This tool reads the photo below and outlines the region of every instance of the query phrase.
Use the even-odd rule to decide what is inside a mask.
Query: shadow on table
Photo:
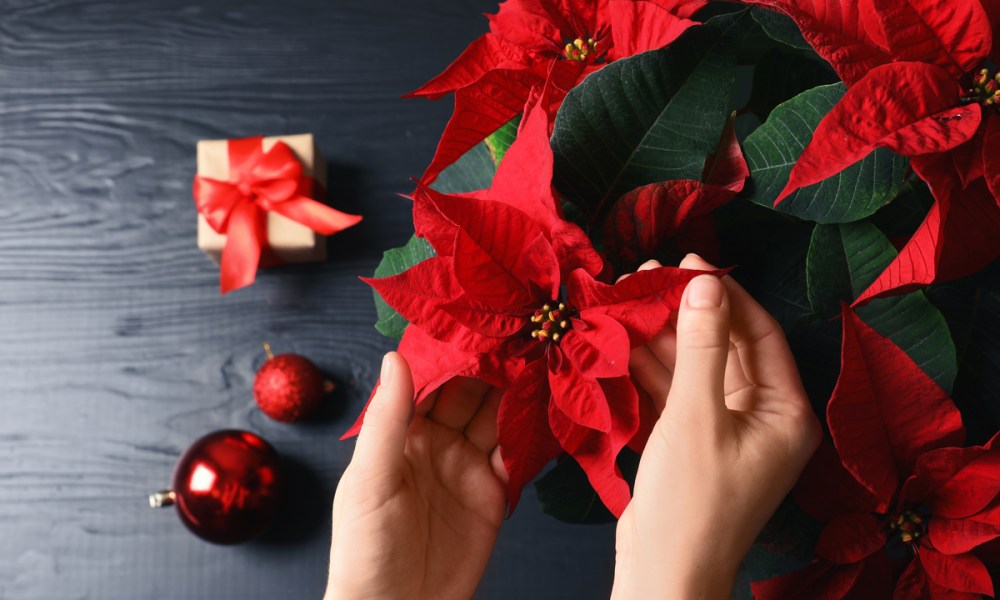
[[[328,529],[331,494],[312,470],[305,464],[294,458],[282,456],[282,473],[285,478],[285,483],[280,511],[274,523],[256,542],[263,545],[273,546],[299,544],[317,536],[328,535]]]

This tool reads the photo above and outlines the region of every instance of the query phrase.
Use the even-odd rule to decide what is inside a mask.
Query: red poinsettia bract
[[[754,597],[764,600],[787,598],[839,599],[844,598],[948,599],[970,600],[993,594],[993,584],[985,565],[976,555],[977,547],[1000,537],[1000,450],[995,439],[983,447],[955,447],[964,436],[960,415],[946,393],[893,342],[877,333],[850,311],[845,311],[842,359],[843,370],[828,407],[828,421],[835,447],[825,443],[813,458],[796,487],[796,497],[806,512],[826,523],[816,549],[816,560],[805,569],[754,584]]]
[[[789,182],[776,203],[800,188],[824,180],[863,158],[876,148],[883,147],[912,158],[912,167],[931,187],[937,203],[897,258],[859,297],[856,304],[878,296],[970,274],[1000,256],[1000,84],[1000,75],[989,59],[996,56],[993,26],[1000,18],[1000,2],[972,0],[748,0],[781,11],[793,18],[817,52],[827,59],[850,87],[842,99],[823,120],[792,170]]]
[[[547,80],[554,83],[550,109],[553,114],[567,92],[588,74],[617,59],[667,45],[696,22],[689,19],[708,0],[508,0],[501,3],[498,14],[489,15],[490,31],[474,41],[444,72],[407,96],[436,98],[455,92],[455,111],[444,132],[432,162],[420,180],[425,184],[433,182],[441,171],[474,146],[520,113],[533,87],[542,87]]]
[[[607,217],[603,234],[604,251],[621,265],[635,266],[650,256],[666,256],[679,258],[689,253],[695,253],[712,263],[718,263],[720,249],[713,212],[734,198],[742,190],[750,173],[735,133],[732,120],[723,132],[718,149],[706,162],[701,181],[689,180],[675,180],[651,184],[634,189],[618,199]]]
[[[417,403],[424,401],[432,391],[454,376],[475,377],[505,390],[497,417],[500,451],[510,478],[508,500],[512,511],[523,487],[549,462],[565,451],[578,461],[606,506],[616,515],[622,514],[631,494],[614,461],[623,447],[631,442],[641,443],[639,398],[627,372],[630,349],[649,340],[667,324],[688,281],[701,272],[666,267],[636,273],[612,286],[596,280],[604,265],[581,229],[561,219],[551,185],[551,155],[547,135],[547,116],[541,100],[528,113],[489,190],[471,195],[443,195],[421,186],[414,198],[414,220],[417,232],[429,241],[438,254],[398,275],[368,281],[386,301],[410,322],[399,347],[413,369]]]

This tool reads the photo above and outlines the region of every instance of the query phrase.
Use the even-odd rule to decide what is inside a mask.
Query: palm
[[[496,414],[500,394],[473,380],[455,380],[445,386],[430,405],[430,414],[416,416],[406,431],[403,451],[376,464],[351,464],[341,481],[334,505],[334,553],[330,572],[333,580],[353,582],[351,589],[339,595],[351,598],[466,599],[472,595],[487,562],[504,515],[506,497],[496,449]],[[339,557],[336,552],[342,545],[350,548]]]
[[[503,518],[505,503],[504,487],[491,468],[488,455],[464,437],[462,433],[439,424],[429,419],[418,418],[412,426],[400,472],[402,482],[392,503],[398,507],[402,536],[412,542],[403,551],[408,554],[406,564],[426,564],[426,572],[409,569],[410,579],[407,587],[416,593],[413,598],[469,598],[479,578],[468,580],[455,574],[481,573],[489,557]]]

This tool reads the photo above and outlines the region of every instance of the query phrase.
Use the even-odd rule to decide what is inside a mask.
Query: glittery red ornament
[[[258,371],[255,378],[253,390],[256,401],[262,411],[270,417],[276,420],[289,423],[302,420],[318,409],[325,393],[332,388],[332,384],[326,381],[321,371],[308,358],[295,354],[270,355],[270,348],[265,345],[269,358]]]
[[[245,542],[263,531],[278,513],[281,480],[278,454],[270,444],[253,433],[237,430],[222,430],[207,435],[194,442],[182,455],[175,468],[171,490],[156,493],[150,496],[150,506],[159,507],[176,504],[181,521],[196,535],[210,542],[221,544],[233,544]]]

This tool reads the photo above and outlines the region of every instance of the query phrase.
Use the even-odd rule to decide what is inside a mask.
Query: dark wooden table
[[[384,249],[403,243],[412,231],[408,202],[395,197],[429,161],[452,104],[397,99],[439,71],[487,26],[480,13],[496,9],[488,0],[0,0],[0,599],[73,600],[320,598],[325,585],[331,498],[354,444],[338,440],[366,399],[382,354],[394,345],[374,332],[372,294],[356,277],[371,273]],[[196,139],[313,131],[331,166],[331,193],[341,208],[366,215],[362,225],[331,240],[326,264],[283,268],[263,273],[253,287],[220,298],[216,267],[195,248],[195,212],[190,191]],[[145,496],[167,484],[176,458],[192,441],[211,430],[244,427],[268,438],[285,458],[293,475],[291,503],[270,535],[241,547],[214,547],[188,534],[172,512],[149,510]],[[477,598],[607,598],[613,569],[613,527],[567,527],[542,514],[530,488],[513,519],[507,522]],[[289,426],[267,420],[252,403],[251,384],[266,339],[278,351],[309,355],[341,385],[333,406],[314,423]]]

